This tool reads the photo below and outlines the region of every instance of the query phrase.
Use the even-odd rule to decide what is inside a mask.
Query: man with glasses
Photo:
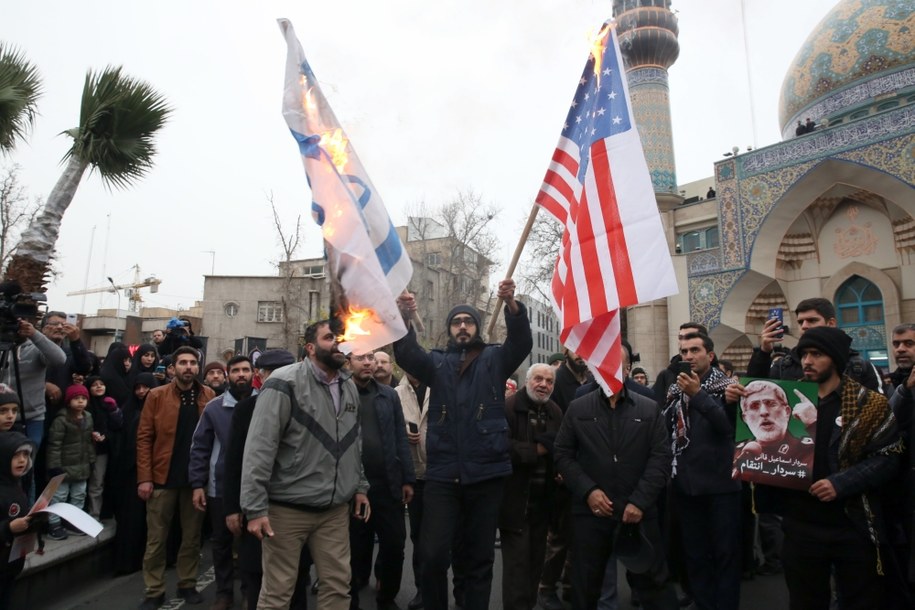
[[[423,520],[420,537],[420,551],[424,566],[422,591],[426,610],[448,610],[447,570],[452,562],[452,546],[459,526],[461,531],[460,565],[463,578],[461,606],[468,608],[488,608],[491,588],[495,534],[505,478],[512,472],[507,423],[504,408],[505,381],[524,360],[532,349],[532,336],[525,306],[514,299],[514,281],[507,279],[500,282],[497,296],[505,302],[506,339],[502,345],[488,345],[482,340],[480,315],[473,306],[460,305],[451,310],[446,320],[449,339],[446,349],[427,351],[418,345],[414,328],[394,345],[395,357],[400,367],[430,388],[427,440],[427,465],[424,494],[425,511],[436,518]],[[417,308],[413,295],[405,294],[398,298],[398,305],[407,321]]]
[[[44,316],[42,324],[42,333],[52,342],[62,349],[66,357],[66,362],[59,366],[51,365],[47,368],[45,378],[45,393],[48,400],[49,415],[53,416],[60,404],[64,392],[73,382],[72,374],[88,375],[93,365],[88,350],[81,340],[79,327],[67,321],[67,316],[64,312],[56,311],[51,311]]]

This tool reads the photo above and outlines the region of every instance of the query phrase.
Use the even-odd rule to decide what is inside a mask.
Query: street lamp
[[[112,278],[109,276],[107,278],[112,287],[113,290],[117,296],[116,324],[115,333],[115,342],[120,342],[122,338],[122,330],[119,328],[120,324],[120,293]]]

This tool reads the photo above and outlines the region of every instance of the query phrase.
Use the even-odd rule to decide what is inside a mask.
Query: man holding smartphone
[[[77,315],[56,311],[50,311],[44,316],[41,327],[42,333],[56,345],[61,348],[66,356],[66,362],[59,366],[48,366],[45,376],[45,390],[49,411],[48,415],[52,416],[60,404],[64,392],[72,383],[72,377],[74,373],[86,375],[90,372],[92,365],[91,358],[87,349],[81,338],[80,330],[77,325]]]

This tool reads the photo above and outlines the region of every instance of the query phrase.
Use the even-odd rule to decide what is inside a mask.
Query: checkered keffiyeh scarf
[[[672,477],[676,477],[677,471],[678,456],[689,446],[689,397],[684,394],[677,384],[673,383],[669,388],[667,394],[667,406],[664,411],[664,415],[667,419],[671,433],[671,447],[673,455],[672,470]],[[700,388],[710,395],[714,395],[722,398],[726,387],[736,382],[731,378],[727,376],[716,367],[712,367],[700,384]]]

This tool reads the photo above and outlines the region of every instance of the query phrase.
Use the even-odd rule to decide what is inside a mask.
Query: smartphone
[[[163,365],[159,365],[155,368],[154,373],[157,374],[165,374],[167,368]]]
[[[360,518],[365,518],[366,508],[367,505],[364,503],[359,506],[358,514]]]
[[[419,433],[419,429],[417,424],[413,422],[407,422],[408,430],[409,428],[410,433],[417,434]]]
[[[677,363],[677,373],[684,373],[689,376],[692,372],[691,363],[684,361],[680,361],[682,362]]]
[[[773,308],[769,309],[768,316],[767,320],[775,319],[779,319],[781,331],[777,336],[780,340],[784,335],[784,312],[783,308]]]
[[[66,323],[70,325],[76,325],[77,323],[77,314],[67,314],[66,317]]]

